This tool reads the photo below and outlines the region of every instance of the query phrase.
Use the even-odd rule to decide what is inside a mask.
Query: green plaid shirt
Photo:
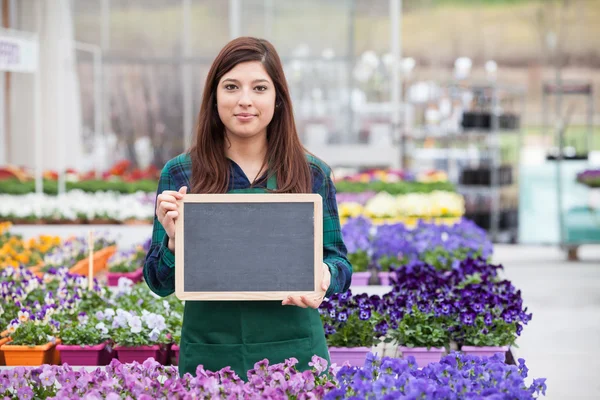
[[[328,167],[319,160],[311,156],[307,156],[312,173],[313,181],[312,188],[314,193],[320,194],[323,199],[323,251],[324,261],[329,267],[331,274],[331,284],[325,295],[329,297],[335,293],[342,293],[349,289],[351,281],[352,267],[347,257],[347,250],[342,238],[336,199],[336,189],[330,177],[331,173]],[[175,258],[173,253],[168,248],[168,237],[155,214],[153,225],[152,243],[145,260],[143,272],[145,280],[152,291],[158,295],[164,297],[173,293],[175,289],[175,281],[174,272]],[[162,170],[158,185],[157,195],[166,190],[178,191],[182,186],[190,187],[191,167],[191,161],[188,154],[181,154],[167,162]],[[250,188],[250,182],[242,170],[235,162],[231,161],[230,184],[229,190]],[[266,187],[266,179],[262,179],[260,183],[253,187]]]

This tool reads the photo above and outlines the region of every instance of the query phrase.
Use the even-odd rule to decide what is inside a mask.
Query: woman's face
[[[266,128],[273,118],[276,96],[274,84],[261,63],[257,61],[239,63],[220,79],[217,89],[217,105],[219,116],[225,127],[227,136],[232,135],[242,139],[251,138],[257,135],[266,135]]]

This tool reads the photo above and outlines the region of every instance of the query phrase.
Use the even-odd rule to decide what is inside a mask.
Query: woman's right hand
[[[158,221],[160,222],[169,238],[168,246],[170,250],[174,252],[175,246],[175,222],[179,215],[177,201],[183,199],[183,197],[187,192],[187,187],[183,186],[178,191],[166,190],[157,196],[157,204],[156,213]]]

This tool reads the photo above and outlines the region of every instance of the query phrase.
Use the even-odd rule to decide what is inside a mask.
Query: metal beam
[[[181,65],[181,86],[183,98],[183,136],[184,150],[190,147],[192,140],[193,104],[192,91],[192,73],[190,63],[183,62]],[[191,0],[182,0],[182,19],[183,21],[181,35],[183,55],[183,59],[190,57],[191,53],[191,43],[190,39],[191,23]]]
[[[241,0],[229,0],[229,30],[230,40],[234,39],[241,36]]]
[[[392,63],[391,84],[391,91],[390,95],[391,103],[391,120],[392,136],[398,147],[398,162],[397,167],[403,166],[403,155],[402,151],[403,145],[403,133],[400,124],[400,97],[402,90],[402,86],[400,62],[402,56],[401,45],[401,22],[402,0],[390,0],[389,2],[391,29],[390,31]]]
[[[80,42],[73,42],[75,49],[86,52],[91,53],[93,58],[93,75],[94,109],[94,126],[92,143],[94,144],[93,148],[96,148],[97,141],[99,137],[104,137],[104,118],[103,89],[102,50],[101,46]],[[94,151],[93,157],[96,159],[95,177],[99,180],[100,176],[99,166],[103,163],[98,158],[99,152]]]

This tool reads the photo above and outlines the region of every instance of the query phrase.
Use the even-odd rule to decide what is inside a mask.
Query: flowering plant
[[[412,356],[406,360],[384,357],[380,359],[370,354],[363,368],[344,366],[337,373],[338,387],[325,395],[325,400],[360,398],[389,399],[465,399],[494,398],[535,399],[545,394],[546,388],[545,378],[535,379],[529,387],[524,383],[528,373],[524,360],[519,359],[519,366],[505,364],[499,354],[489,358],[482,358],[455,353],[444,357],[439,363],[431,363],[419,371]]]
[[[345,293],[332,295],[332,298],[323,302],[319,309],[325,332],[328,345],[332,347],[370,347],[377,344],[382,336],[386,333],[381,324],[384,318],[376,311],[380,297],[374,296],[369,297],[365,294],[355,296],[349,291]]]
[[[62,344],[69,345],[73,345],[90,346],[97,345],[109,339],[109,331],[105,324],[94,317],[89,318],[86,312],[81,312],[78,316],[78,322],[71,324],[63,324],[59,331],[59,337],[61,338]]]
[[[19,324],[11,334],[12,342],[8,343],[11,345],[26,345],[30,346],[43,345],[50,342],[54,343],[56,339],[56,329],[55,325],[46,323],[45,322],[29,320],[23,323]]]
[[[143,346],[159,344],[166,344],[171,342],[170,337],[167,337],[167,327],[165,319],[162,315],[151,313],[144,309],[140,315],[117,308],[115,316],[112,318],[111,335],[116,345],[130,347]]]
[[[141,363],[122,364],[115,358],[106,368],[93,370],[80,369],[74,370],[71,366],[45,365],[38,367],[18,367],[0,371],[0,396],[23,399],[42,398],[53,399],[76,398],[117,400],[124,398],[136,398],[141,400],[182,398],[205,399],[221,398],[234,399],[262,398],[307,400],[312,399],[323,399],[328,400],[352,398],[394,399],[398,398],[425,399],[453,399],[500,398],[535,399],[546,394],[545,378],[534,379],[529,386],[525,382],[529,372],[524,360],[519,359],[519,365],[506,365],[500,354],[487,359],[454,353],[444,357],[439,363],[432,363],[419,371],[412,356],[405,360],[386,357],[380,359],[369,353],[364,367],[327,367],[327,361],[315,356],[309,364],[311,369],[300,372],[295,367],[297,360],[292,358],[280,364],[271,365],[265,360],[256,363],[253,369],[247,372],[247,380],[242,380],[228,367],[216,372],[206,371],[199,365],[194,376],[189,373],[180,378],[175,367],[160,365],[151,358]]]
[[[42,270],[46,273],[50,268],[71,267],[79,261],[87,257],[89,253],[88,248],[88,238],[81,236],[83,237],[76,237],[70,240],[65,241],[64,245],[56,248],[44,257],[44,262],[45,266]],[[115,238],[112,237],[109,232],[96,232],[94,235],[94,251],[98,251],[107,247],[112,246],[116,243]]]
[[[115,252],[108,260],[108,268],[110,272],[119,273],[126,273],[133,272],[143,267],[143,263],[150,247],[151,243],[151,238],[140,244],[139,244],[128,250],[123,250]]]
[[[60,245],[60,238],[55,236],[41,235],[37,238],[32,238],[24,241],[21,235],[13,235],[6,231],[0,239],[0,268],[9,266],[18,267],[19,265],[32,266],[40,264],[45,254]]]
[[[104,191],[92,193],[87,193],[78,189],[69,191],[60,197],[53,195],[32,193],[17,195],[0,194],[0,219],[46,221],[50,222],[71,221],[93,222],[100,219],[122,222],[129,220],[146,221],[151,221],[154,214],[154,208],[155,192],[144,193],[140,191],[132,194],[119,193],[115,191]],[[127,191],[132,184],[124,184]],[[146,185],[149,189],[155,182]]]
[[[411,262],[400,268],[395,269],[392,278],[393,290],[382,297],[378,310],[385,318],[390,327],[390,339],[400,344],[408,346],[448,346],[449,341],[455,341],[460,345],[489,345],[500,346],[513,344],[531,318],[523,304],[520,292],[508,281],[499,279],[498,271],[503,267],[487,263],[484,259],[467,259],[457,263],[454,269],[441,273],[433,266],[420,262]]]
[[[135,271],[141,267],[136,261],[136,252],[130,250],[128,251],[117,251],[108,261],[108,268],[110,272],[119,273],[126,273]]]
[[[489,316],[478,315],[470,325],[461,325],[455,335],[455,340],[461,343],[461,345],[474,346],[490,346],[499,347],[507,345],[514,345],[517,337],[517,324],[512,323],[508,323],[501,319],[494,319]]]
[[[348,254],[348,258],[353,268],[353,272],[362,272],[367,271],[370,263],[370,256],[369,252],[371,248],[371,230],[373,229],[373,225],[369,219],[362,217],[349,220],[342,228],[342,234],[344,238],[344,242],[347,248]]]
[[[433,347],[442,348],[449,347],[450,341],[450,337],[447,328],[449,325],[448,317],[436,314],[432,312],[422,312],[415,305],[411,310],[404,315],[398,324],[398,328],[390,330],[388,341],[394,342],[399,345],[409,347],[425,347],[429,348]]]
[[[460,260],[479,257],[488,258],[492,255],[492,245],[483,230],[470,221],[465,220],[450,226],[420,222],[412,229],[401,223],[375,226],[368,220],[364,218],[349,219],[342,229],[343,237],[348,249],[348,256],[353,258],[353,253],[365,252],[356,257],[359,261],[359,266],[366,264],[376,266],[381,270],[389,270],[393,266],[400,266],[415,261],[425,261],[439,269],[448,270],[456,267]],[[368,260],[363,260],[366,253]]]
[[[600,169],[589,169],[578,173],[576,178],[577,182],[581,183],[589,187],[593,188],[600,187]]]
[[[310,370],[298,371],[295,367],[298,361],[292,358],[280,364],[269,365],[267,360],[256,363],[253,369],[248,371],[246,380],[242,380],[228,367],[216,372],[204,370],[202,366],[198,367],[194,376],[189,373],[180,378],[175,367],[163,366],[152,359],[147,359],[143,364],[136,362],[124,365],[114,358],[106,368],[89,371],[85,369],[74,370],[71,366],[44,365],[39,367],[30,368],[18,367],[13,369],[0,371],[0,396],[30,400],[34,398],[53,399],[77,398],[117,400],[125,398],[145,400],[156,399],[245,399],[266,398],[270,399],[294,399],[298,400],[321,399],[336,386],[334,375],[337,369],[327,370],[327,362],[315,356],[310,364]]]

